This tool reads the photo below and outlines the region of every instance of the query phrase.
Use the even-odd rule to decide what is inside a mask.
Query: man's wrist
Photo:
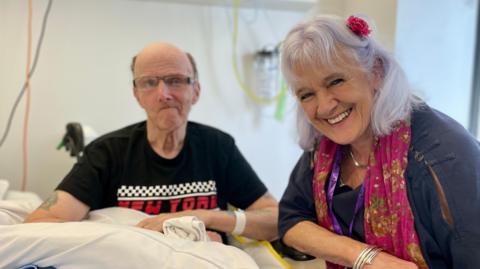
[[[215,212],[211,210],[201,209],[199,209],[199,218],[203,221],[206,228],[210,228],[212,224],[215,221],[213,220],[214,216],[213,215]]]
[[[234,235],[242,235],[245,229],[246,225],[246,216],[244,211],[238,209],[234,211],[235,217],[235,224],[233,229],[231,233]]]

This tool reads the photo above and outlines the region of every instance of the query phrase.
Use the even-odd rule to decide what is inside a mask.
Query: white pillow
[[[143,219],[152,217],[152,215],[147,214],[141,211],[128,208],[118,207],[111,207],[107,208],[90,211],[86,221],[92,222],[103,223],[120,224],[125,225],[134,226],[139,223]]]
[[[71,222],[67,223],[35,223],[0,226],[0,268],[13,269],[28,264],[35,264],[39,266],[53,266],[59,269],[67,269],[80,268],[84,269],[113,268],[154,268],[239,269],[258,268],[254,261],[244,252],[234,247],[215,242],[195,242],[187,240],[167,238],[161,233],[140,228],[122,225],[88,222]]]
[[[40,205],[41,201],[25,200],[0,200],[0,225],[8,225],[22,223],[26,216]]]

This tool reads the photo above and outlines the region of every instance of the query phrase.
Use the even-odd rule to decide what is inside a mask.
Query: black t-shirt
[[[141,122],[107,134],[95,140],[86,147],[83,155],[56,189],[68,192],[89,206],[91,210],[115,206],[132,208],[151,214],[166,213],[194,209],[226,209],[228,203],[236,207],[245,209],[266,193],[267,189],[237,148],[231,136],[214,128],[188,121],[186,136],[182,150],[174,159],[165,159],[154,152],[147,140],[146,123]]]
[[[364,205],[359,209],[356,215],[354,220],[353,220],[355,208],[360,191],[361,186],[354,189],[347,185],[341,185],[339,180],[336,187],[334,191],[333,202],[333,211],[337,219],[342,230],[343,235],[348,235],[350,223],[354,221],[352,229],[352,233],[351,238],[360,241],[364,242]],[[327,188],[328,184],[328,180],[325,185]]]

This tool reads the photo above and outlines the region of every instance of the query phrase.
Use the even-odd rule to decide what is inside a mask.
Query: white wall
[[[468,128],[473,70],[476,22],[476,11],[478,3],[476,0],[403,0],[398,2],[396,51],[396,55],[407,74],[415,89],[419,91],[428,104],[451,116],[463,125]]]
[[[397,0],[364,0],[360,1],[356,0],[348,0],[346,6],[346,16],[352,14],[365,14],[374,20],[374,25],[372,25],[374,38],[386,48],[390,51],[393,52],[395,48],[396,28]]]
[[[46,197],[68,171],[74,162],[66,153],[55,149],[63,134],[67,122],[76,121],[89,125],[101,134],[144,119],[144,113],[137,105],[132,95],[129,68],[130,58],[149,42],[162,40],[171,42],[192,53],[197,59],[202,87],[201,99],[191,112],[191,119],[221,128],[234,136],[240,149],[277,198],[281,195],[287,183],[289,174],[301,152],[296,143],[293,119],[293,106],[290,98],[285,120],[280,122],[273,118],[273,105],[258,112],[241,92],[234,79],[231,61],[231,41],[232,9],[224,7],[198,6],[126,0],[83,1],[65,0],[54,2],[47,28],[46,35],[37,70],[33,77],[29,143],[29,178],[27,189]],[[27,1],[1,0],[0,5],[0,127],[2,134],[11,107],[23,83],[26,58],[26,27]],[[302,12],[266,11],[260,10],[241,10],[239,41],[239,58],[252,53],[267,44],[277,44],[294,24],[304,17]],[[9,179],[13,188],[19,188],[21,176],[21,143],[24,108],[23,101],[19,107],[10,133],[5,145],[0,148],[0,177]],[[34,4],[34,44],[35,46],[47,0],[36,0]]]
[[[369,26],[373,29],[372,34],[374,38],[384,46],[384,47],[393,52],[395,44],[396,16],[397,10],[397,0],[361,0],[363,1],[355,0],[317,0],[317,6],[308,14],[311,16],[318,14],[334,14],[345,18],[351,15],[366,15],[374,23]]]

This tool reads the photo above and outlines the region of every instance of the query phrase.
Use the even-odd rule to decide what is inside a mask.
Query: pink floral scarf
[[[407,157],[412,132],[408,123],[401,123],[392,131],[390,135],[379,138],[369,158],[369,170],[363,184],[365,189],[364,208],[364,229],[366,243],[381,247],[387,252],[402,259],[414,262],[421,268],[428,268],[421,252],[417,233],[414,228],[413,216],[408,198],[404,174],[407,164]],[[313,187],[318,224],[330,230],[334,231],[327,203],[325,187],[333,166],[335,155],[339,145],[324,137],[320,141],[316,155],[314,174]],[[345,268],[344,267],[327,262],[327,269]]]

